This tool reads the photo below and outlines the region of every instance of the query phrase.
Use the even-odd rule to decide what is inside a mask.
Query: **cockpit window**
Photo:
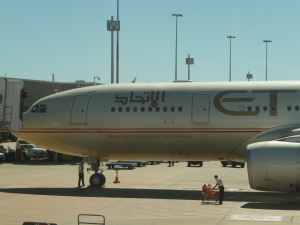
[[[47,111],[47,106],[45,105],[40,105],[39,109],[39,113],[46,113]]]
[[[39,107],[39,105],[35,105],[31,110],[31,112],[38,113]]]
[[[30,109],[32,110],[28,109],[32,112],[35,113],[46,113],[47,111],[47,106],[43,104],[39,105],[35,105]]]

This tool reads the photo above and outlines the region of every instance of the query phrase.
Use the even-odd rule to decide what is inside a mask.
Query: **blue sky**
[[[184,0],[119,0],[121,28],[120,34],[120,83],[129,83],[137,76],[137,83],[150,82],[173,82],[175,75],[175,35],[176,19],[170,15],[178,12],[184,16],[178,19],[178,80],[186,80],[188,75],[188,68],[185,61],[189,53],[196,63],[191,66],[191,79],[197,82],[229,81],[229,39],[225,36],[232,35],[237,36],[232,41],[232,81],[247,81],[246,76],[249,70],[253,77],[253,81],[265,81],[266,57],[266,45],[263,40],[273,40],[268,45],[268,80],[299,80],[300,74],[300,42],[299,18],[300,0]],[[94,76],[99,76],[102,83],[110,84],[111,80],[111,32],[106,31],[106,23],[113,15],[116,20],[117,12],[117,0],[0,0],[0,17],[1,25],[0,48],[0,77],[5,74],[9,77],[50,81],[54,72],[56,81],[65,82],[73,82],[77,80],[94,81]]]

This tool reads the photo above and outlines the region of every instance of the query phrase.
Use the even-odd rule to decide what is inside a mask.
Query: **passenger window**
[[[275,106],[271,106],[271,111],[275,111],[276,109],[276,107]]]
[[[118,110],[120,112],[122,112],[123,108],[121,107],[119,107]]]
[[[252,111],[252,107],[250,106],[249,105],[247,109],[249,110],[247,111]]]
[[[255,108],[256,111],[259,111],[260,109],[259,105],[258,107],[257,105]]]
[[[47,106],[45,105],[40,105],[39,109],[39,113],[46,113],[47,111]]]
[[[158,112],[160,111],[160,107],[156,107],[155,109],[157,113]]]
[[[173,105],[171,108],[171,112],[174,112],[175,111],[175,107]]]
[[[126,112],[130,112],[130,107],[126,107]]]
[[[137,107],[133,107],[133,111],[136,112],[137,112]]]
[[[166,112],[167,112],[167,107],[165,107],[167,106],[163,107],[163,111]]]
[[[37,113],[39,109],[39,105],[35,105],[31,110],[31,112]]]
[[[145,107],[141,107],[141,112],[144,112],[145,111]]]
[[[299,105],[297,105],[296,107],[295,105],[295,110],[298,111],[299,111]]]
[[[180,105],[178,108],[179,113],[180,111],[181,113],[183,109]]]
[[[290,111],[291,111],[291,106],[287,106],[287,110]]]
[[[268,107],[266,106],[264,106],[263,109],[265,111],[267,111]]]
[[[151,112],[152,112],[152,107],[148,107],[148,111]]]
[[[115,112],[115,107],[111,107],[111,112]]]
[[[0,103],[4,102],[3,101],[3,96],[4,95],[0,94]]]

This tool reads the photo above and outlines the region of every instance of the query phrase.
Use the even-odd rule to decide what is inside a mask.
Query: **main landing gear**
[[[103,176],[103,171],[104,170],[100,169],[100,159],[98,159],[97,158],[96,163],[92,163],[91,168],[86,169],[89,170],[87,171],[91,170],[95,172],[90,178],[89,181],[91,186],[94,187],[100,187],[104,185],[106,181],[106,179],[104,175]],[[101,171],[99,174],[99,170]]]

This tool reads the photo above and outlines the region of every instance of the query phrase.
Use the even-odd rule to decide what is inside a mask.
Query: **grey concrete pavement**
[[[53,222],[62,225],[77,225],[77,214],[96,214],[105,215],[107,225],[113,225],[142,224],[147,225],[160,224],[164,225],[169,224],[216,224],[220,225],[235,224],[255,225],[266,224],[298,224],[300,220],[300,195],[253,191],[249,187],[246,168],[233,168],[229,167],[223,168],[219,162],[204,162],[204,167],[188,167],[186,162],[175,163],[175,167],[168,167],[167,163],[156,165],[149,165],[131,170],[119,169],[119,184],[114,184],[115,176],[115,170],[105,169],[104,173],[107,179],[105,188],[91,188],[87,187],[77,188],[78,170],[79,164],[73,163],[68,164],[58,163],[32,163],[5,163],[0,165],[0,224],[7,225],[17,225],[27,221]],[[225,184],[225,199],[223,205],[216,205],[214,201],[209,204],[202,204],[201,186],[205,183],[215,184],[214,175],[218,174]],[[85,171],[85,181],[88,185],[89,174]]]

